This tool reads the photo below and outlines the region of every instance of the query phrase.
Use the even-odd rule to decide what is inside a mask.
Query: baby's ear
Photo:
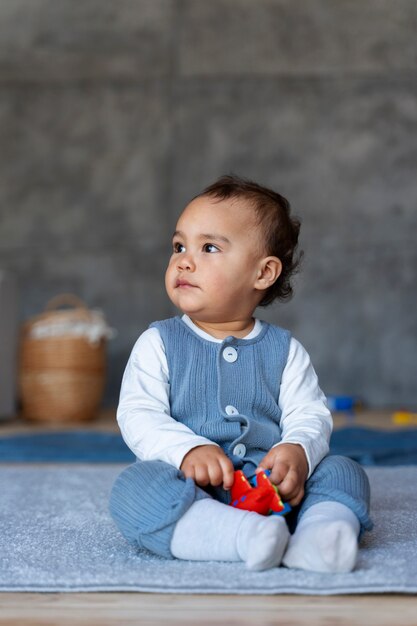
[[[261,260],[259,267],[256,281],[255,286],[256,289],[263,290],[267,289],[273,285],[280,275],[282,271],[282,264],[279,258],[274,256],[270,256]]]

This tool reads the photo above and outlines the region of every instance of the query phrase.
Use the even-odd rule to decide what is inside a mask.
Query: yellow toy
[[[407,425],[414,424],[412,425],[417,424],[417,413],[413,413],[408,411],[396,411],[392,416],[393,423]]]

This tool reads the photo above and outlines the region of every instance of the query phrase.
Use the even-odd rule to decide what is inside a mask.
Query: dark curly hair
[[[282,264],[282,272],[273,285],[267,289],[258,306],[268,306],[276,299],[284,300],[292,297],[293,291],[290,280],[297,271],[303,254],[302,252],[296,253],[300,228],[300,222],[297,218],[290,215],[291,210],[288,200],[277,192],[251,181],[232,174],[223,176],[206,188],[196,197],[207,196],[223,200],[231,198],[241,198],[249,202],[255,211],[258,224],[262,227],[265,244],[265,251],[267,255],[278,257]]]

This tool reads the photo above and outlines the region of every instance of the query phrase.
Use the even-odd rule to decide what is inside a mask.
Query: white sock
[[[355,514],[346,506],[337,502],[329,501],[319,503],[310,507],[303,516],[290,540],[282,562],[287,567],[321,572],[336,573],[352,571],[356,563],[358,548],[358,538],[360,527],[359,521]]]
[[[211,499],[204,499],[194,502],[188,510],[178,521],[175,527],[170,548],[174,557],[186,560],[244,561],[250,570],[262,570],[280,565],[283,555],[289,539],[289,532],[284,518],[275,516],[263,516],[256,513],[240,510]]]

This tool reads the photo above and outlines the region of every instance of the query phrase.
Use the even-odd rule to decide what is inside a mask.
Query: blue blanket
[[[366,466],[382,466],[413,465],[417,464],[417,428],[394,431],[383,431],[374,429],[358,427],[348,427],[333,432],[331,439],[331,453],[340,454],[351,458]]]
[[[66,432],[38,433],[26,435],[17,435],[0,438],[0,461],[19,462],[84,463],[127,463],[135,461],[135,457],[118,433],[72,431]]]
[[[130,463],[136,459],[118,433],[74,431],[72,432],[56,432],[0,437],[0,461],[11,462],[120,463]],[[348,456],[367,466],[417,465],[417,429],[407,429],[390,432],[358,427],[349,427],[334,431],[331,441],[331,453]]]

